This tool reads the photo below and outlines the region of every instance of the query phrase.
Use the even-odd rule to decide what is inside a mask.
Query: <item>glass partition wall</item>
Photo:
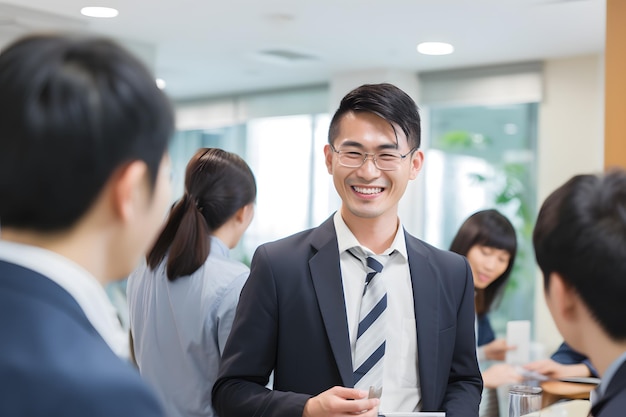
[[[507,320],[533,320],[535,267],[531,236],[536,209],[535,194],[535,149],[537,130],[537,103],[519,104],[486,106],[439,106],[429,108],[429,132],[430,146],[426,152],[425,177],[426,191],[424,215],[424,237],[426,241],[443,248],[448,248],[459,227],[468,216],[481,209],[495,208],[509,218],[516,229],[518,241],[518,251],[514,268],[500,305],[490,316],[496,334],[504,336]]]
[[[262,243],[284,237],[320,223],[330,215],[330,177],[326,171],[323,156],[323,147],[326,142],[329,119],[327,114],[308,114],[289,116],[256,118],[239,125],[211,129],[179,131],[172,142],[170,150],[174,175],[173,194],[177,200],[184,192],[184,173],[186,164],[199,147],[218,147],[237,154],[244,158],[254,172],[258,190],[254,219],[232,255],[248,263],[256,247]]]

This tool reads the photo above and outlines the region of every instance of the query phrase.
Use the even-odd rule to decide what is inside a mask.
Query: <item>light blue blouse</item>
[[[173,282],[168,281],[165,272],[166,259],[153,271],[144,263],[129,276],[127,291],[130,325],[134,340],[135,356],[142,376],[155,388],[163,403],[167,415],[171,417],[196,416],[215,416],[211,403],[211,390],[217,375],[219,360],[231,328],[239,295],[249,273],[249,268],[242,263],[229,259],[229,248],[216,237],[211,237],[211,252],[203,266],[190,276],[179,278]]]

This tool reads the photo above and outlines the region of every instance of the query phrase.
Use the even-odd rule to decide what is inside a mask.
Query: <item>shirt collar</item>
[[[228,247],[223,241],[216,237],[217,236],[212,235],[210,239],[211,241],[211,252],[218,253],[223,256],[225,257],[229,257],[230,251]]]
[[[87,317],[89,321],[113,351],[122,358],[129,358],[129,340],[128,336],[121,326],[115,308],[110,301],[101,283],[92,275],[78,264],[54,252],[38,247],[0,240],[0,259],[37,272],[58,284],[74,298]]]
[[[340,254],[352,248],[357,247],[361,248],[366,254],[373,254],[373,251],[366,247],[360,244],[352,232],[345,223],[339,211],[336,211],[333,220],[337,236],[338,246]],[[401,255],[406,259],[408,259],[405,240],[404,229],[400,221],[398,219],[398,227],[393,241],[390,247],[382,253],[388,255],[395,251]]]

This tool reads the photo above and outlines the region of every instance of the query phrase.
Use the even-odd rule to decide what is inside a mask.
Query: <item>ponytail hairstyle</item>
[[[479,245],[504,250],[510,255],[508,266],[500,276],[484,289],[475,289],[475,304],[477,316],[482,316],[488,312],[496,300],[500,300],[513,267],[517,250],[517,241],[515,229],[509,220],[497,210],[490,209],[477,212],[468,217],[459,229],[450,246],[451,251],[466,256],[474,245]]]
[[[148,266],[154,270],[167,257],[166,273],[170,281],[192,274],[200,268],[206,260],[210,252],[210,236],[223,225],[241,208],[255,201],[257,190],[254,176],[250,168],[242,158],[237,155],[218,148],[200,148],[189,162],[186,169],[184,195],[173,207],[159,236],[147,256]]]

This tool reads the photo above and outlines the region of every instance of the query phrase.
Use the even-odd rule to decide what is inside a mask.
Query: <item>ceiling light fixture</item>
[[[445,55],[450,54],[454,51],[454,47],[451,44],[442,42],[424,42],[417,45],[417,52],[427,55]]]
[[[166,81],[161,78],[157,78],[156,80],[156,84],[158,88],[162,90],[163,89],[166,87]]]
[[[81,12],[84,16],[100,18],[112,18],[118,16],[119,13],[117,9],[112,8],[108,7],[82,7]]]

